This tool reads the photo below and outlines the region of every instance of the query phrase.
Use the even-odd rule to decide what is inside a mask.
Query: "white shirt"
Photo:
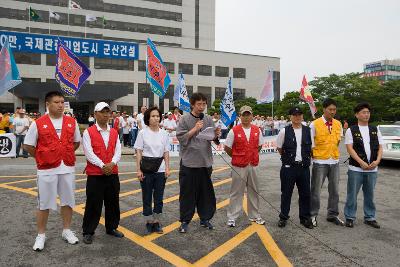
[[[275,129],[279,129],[280,122],[278,120],[274,120],[273,123],[274,130]]]
[[[131,117],[128,119],[131,129],[138,129],[138,126],[137,119],[136,119],[132,117]]]
[[[88,118],[88,122],[94,122],[95,120],[95,118],[91,116]]]
[[[177,126],[176,121],[173,119],[169,120],[171,119],[166,119],[163,121],[163,125],[164,129],[167,129],[165,130],[169,129],[176,130]]]
[[[302,161],[301,150],[302,132],[302,128],[297,128],[299,129],[293,128],[295,135],[297,147],[296,148],[296,154],[295,161]],[[285,138],[285,128],[282,128],[278,134],[276,143],[278,148],[282,148]],[[313,138],[312,140],[312,145],[313,143]]]
[[[103,161],[93,152],[93,148],[91,144],[91,139],[88,130],[86,129],[83,134],[83,147],[85,155],[88,161],[93,164],[101,168],[105,165]],[[100,133],[103,139],[106,149],[108,148],[109,139],[110,133],[110,128],[111,128],[107,123],[107,130],[103,130],[97,123],[95,124],[97,129]],[[111,161],[115,164],[116,164],[120,161],[121,155],[121,143],[119,142],[119,138],[117,137],[114,155]]]
[[[282,129],[286,127],[287,125],[287,121],[285,120],[280,120],[279,123],[279,129]]]
[[[234,140],[234,133],[232,128],[228,133],[227,137],[224,144],[225,145],[230,148],[232,148]],[[249,141],[250,137],[251,130],[251,126],[250,128],[246,128],[242,127],[244,131],[247,141]],[[260,128],[258,134],[259,138],[259,142],[258,145],[261,146],[265,143],[264,142],[262,134]]]
[[[371,156],[370,143],[369,127],[367,126],[359,126],[360,132],[363,140],[364,148],[369,162]],[[345,134],[345,144],[353,144],[353,138],[352,133],[350,128],[348,128]],[[378,171],[378,167],[372,170],[363,170],[362,168],[349,165],[349,170],[360,172],[376,172]],[[381,145],[383,144],[383,140],[382,135],[379,129],[378,128],[378,132],[377,132],[379,144]]]
[[[143,129],[147,127],[147,125],[145,125],[144,120],[144,115],[145,114],[141,113],[137,115],[137,121],[140,121],[141,125],[141,129]]]
[[[122,130],[123,128],[123,134],[129,134],[129,122],[124,120],[120,123]]]
[[[139,132],[135,143],[134,148],[142,151],[142,155],[148,157],[163,157],[164,153],[169,151],[170,145],[169,140],[169,136],[165,130],[160,129],[156,132],[147,127]],[[158,171],[159,172],[165,172],[165,160],[163,160]]]
[[[49,175],[62,174],[71,173],[75,172],[75,166],[66,166],[62,160],[60,166],[50,169],[41,170],[37,169],[37,175]],[[32,122],[32,123],[25,137],[24,144],[36,147],[38,138],[38,132],[36,122]],[[54,119],[50,117],[50,119],[54,127],[59,138],[61,137],[63,118]],[[74,142],[77,143],[81,141],[81,138],[78,123],[76,123],[76,128],[74,134]]]
[[[331,158],[327,159],[313,159],[313,163],[323,164],[327,164],[332,165],[337,164],[339,161],[339,159],[336,159],[338,160]],[[311,136],[313,143],[313,148],[315,147],[315,143],[314,143],[316,131],[315,129],[314,122],[312,122],[309,127],[311,128]],[[324,124],[328,121],[326,120],[323,115],[322,117]],[[341,134],[342,137],[342,130],[340,130]],[[340,127],[342,127],[341,125],[340,123]]]
[[[23,118],[18,117],[14,118],[13,124],[15,127],[15,134],[20,135],[26,135],[26,134],[28,130],[26,129],[24,130],[25,127],[29,127],[29,125],[30,123],[28,118],[24,117],[24,118]]]

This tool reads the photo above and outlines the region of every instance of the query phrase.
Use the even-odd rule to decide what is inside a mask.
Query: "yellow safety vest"
[[[332,158],[335,159],[339,159],[339,144],[341,137],[341,128],[342,130],[341,123],[337,120],[333,119],[331,128],[330,132],[324,121],[322,117],[313,122],[315,130],[315,134],[314,139],[315,146],[312,151],[313,151],[313,159],[319,159],[323,160]]]

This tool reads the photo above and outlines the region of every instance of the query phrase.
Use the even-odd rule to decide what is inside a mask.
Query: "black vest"
[[[363,139],[361,135],[360,130],[358,125],[354,125],[350,127],[353,139],[353,148],[359,157],[365,162],[369,164],[377,159],[379,148],[378,131],[376,126],[368,126],[369,128],[370,144],[371,155],[370,160],[369,162],[364,148],[364,144]],[[360,167],[360,164],[355,160],[351,157],[349,159],[349,164],[356,167]]]
[[[282,153],[281,158],[283,165],[290,165],[295,162],[297,143],[295,133],[292,125],[290,125],[285,127],[285,135],[284,142],[282,148]],[[301,155],[302,157],[303,166],[308,167],[311,163],[311,151],[312,147],[311,132],[309,127],[302,125]]]

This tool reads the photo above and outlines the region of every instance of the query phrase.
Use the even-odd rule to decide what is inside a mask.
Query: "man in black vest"
[[[277,149],[281,155],[282,165],[280,173],[281,185],[281,208],[280,219],[278,223],[278,227],[285,227],[289,216],[292,193],[296,183],[299,193],[299,211],[300,223],[311,230],[313,227],[310,216],[310,196],[311,192],[310,185],[310,172],[309,168],[311,161],[311,157],[312,141],[310,127],[302,125],[303,117],[303,111],[298,107],[294,107],[289,110],[291,124],[280,130],[277,139]]]
[[[352,126],[346,131],[345,138],[345,142],[347,150],[350,156],[349,163],[347,191],[347,197],[344,212],[346,219],[346,226],[352,228],[356,219],[357,201],[357,195],[362,185],[364,196],[364,223],[375,228],[381,228],[375,218],[374,189],[377,178],[378,165],[382,157],[382,136],[376,126],[368,125],[370,117],[371,106],[367,103],[359,103],[354,109],[355,115],[358,120],[358,124]]]

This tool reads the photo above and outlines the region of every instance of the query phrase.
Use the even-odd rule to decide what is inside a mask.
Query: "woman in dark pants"
[[[160,111],[157,107],[153,107],[145,111],[144,118],[144,123],[148,126],[139,132],[139,133],[134,146],[137,152],[137,169],[138,177],[140,181],[142,190],[143,208],[143,214],[146,219],[146,228],[149,233],[155,232],[159,233],[163,233],[163,232],[160,222],[163,205],[163,196],[166,180],[169,175],[169,138],[167,132],[159,128],[159,124],[161,121],[162,115]],[[154,207],[152,210],[152,199],[154,199]]]

